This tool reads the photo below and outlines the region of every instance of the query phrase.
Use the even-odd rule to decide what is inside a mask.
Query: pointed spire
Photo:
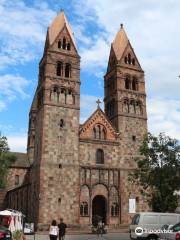
[[[49,41],[50,45],[53,44],[53,43],[58,35],[61,31],[66,24],[66,26],[68,31],[75,47],[76,47],[76,45],[73,33],[69,24],[66,17],[63,9],[62,8],[59,14],[58,14],[48,29],[49,35]]]
[[[120,24],[120,29],[116,35],[116,36],[113,42],[112,41],[112,46],[116,55],[117,59],[120,60],[127,45],[129,41],[126,33],[124,29],[123,24]]]

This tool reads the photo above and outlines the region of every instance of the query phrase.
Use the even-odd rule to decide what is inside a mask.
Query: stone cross
[[[97,104],[97,108],[101,108],[100,107],[101,102],[99,98],[96,102]]]

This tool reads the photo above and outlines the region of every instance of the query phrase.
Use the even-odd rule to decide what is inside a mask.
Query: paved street
[[[66,240],[122,240],[120,239],[125,240],[130,240],[129,235],[130,234],[124,233],[108,233],[110,234],[106,234],[101,237],[98,238],[97,236],[92,234],[84,235],[67,235],[65,239]],[[47,235],[35,235],[35,240],[49,240],[49,236]],[[29,240],[34,240],[34,236],[27,236],[26,239]]]

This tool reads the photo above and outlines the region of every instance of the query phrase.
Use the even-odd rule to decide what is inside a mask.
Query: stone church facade
[[[23,203],[25,206],[27,217],[41,228],[46,226],[54,219],[64,218],[64,221],[71,225],[86,225],[91,224],[93,215],[100,215],[106,224],[116,226],[129,223],[132,216],[129,212],[129,198],[136,198],[136,211],[142,211],[148,209],[147,201],[138,193],[138,188],[128,181],[128,174],[135,168],[134,157],[138,156],[138,150],[147,131],[146,97],[144,75],[143,71],[122,25],[111,45],[107,71],[104,77],[104,112],[100,107],[99,101],[97,101],[97,109],[84,123],[80,125],[80,58],[71,28],[62,10],[48,29],[43,56],[39,65],[38,83],[30,111],[29,118],[28,144],[27,153],[29,164],[26,179],[18,188],[11,189],[7,194],[7,206],[21,210]]]

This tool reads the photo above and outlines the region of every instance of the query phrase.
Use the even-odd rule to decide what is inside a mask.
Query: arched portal
[[[96,195],[93,200],[92,203],[92,216],[98,215],[98,216],[102,217],[102,221],[106,224],[107,212],[107,201],[105,197],[101,195]]]

